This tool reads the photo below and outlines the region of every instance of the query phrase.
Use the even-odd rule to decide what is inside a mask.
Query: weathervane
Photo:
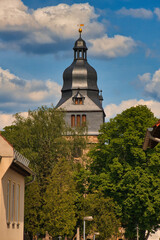
[[[81,38],[82,28],[84,25],[85,24],[80,24],[76,25],[79,26],[80,39]]]

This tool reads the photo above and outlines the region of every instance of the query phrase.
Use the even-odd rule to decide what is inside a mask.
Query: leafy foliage
[[[144,140],[144,136],[147,128],[153,125],[156,121],[151,111],[145,106],[137,106],[126,110],[107,123],[105,123],[101,129],[101,133],[99,137],[99,142],[95,149],[90,154],[92,161],[91,168],[92,174],[90,187],[92,191],[95,189],[103,191],[104,194],[111,197],[118,203],[120,212],[119,216],[121,217],[122,223],[126,230],[126,237],[129,239],[135,239],[136,235],[136,227],[138,224],[140,231],[140,239],[144,240],[148,238],[150,232],[157,230],[160,219],[160,148],[158,144],[154,150],[148,149],[146,153],[142,149],[142,145]]]
[[[93,222],[87,222],[86,224],[87,228],[86,230],[91,233],[93,234],[98,231],[100,235],[99,235],[98,239],[103,240],[111,239],[112,236],[116,236],[118,231],[118,227],[120,226],[120,223],[116,216],[116,212],[115,205],[112,199],[108,197],[104,197],[103,193],[99,192],[95,192],[97,193],[92,193],[88,194],[84,200],[84,205],[83,209],[84,213],[83,212],[84,216],[93,216]]]
[[[25,231],[26,231],[33,235],[38,232],[43,235],[47,229],[54,234],[64,234],[71,235],[73,232],[73,228],[76,224],[73,188],[73,179],[71,176],[76,168],[76,164],[73,165],[73,161],[77,151],[81,154],[86,145],[85,142],[85,136],[81,137],[83,129],[79,129],[77,133],[72,130],[67,128],[65,124],[63,112],[52,107],[50,108],[43,106],[34,111],[29,111],[29,114],[27,118],[23,118],[20,114],[16,114],[15,124],[5,128],[5,130],[2,134],[13,146],[13,147],[30,160],[30,166],[36,174],[36,180],[33,184],[26,187],[25,202]],[[52,212],[50,212],[50,218],[48,223],[46,226],[46,208],[49,209],[52,201]],[[61,188],[61,194],[56,192],[57,188],[60,184],[65,186]],[[70,133],[70,137],[64,137],[68,132]],[[52,226],[51,220],[55,219]],[[63,224],[63,232],[62,229],[62,224],[65,223],[65,228]],[[52,193],[55,195],[53,200]],[[66,161],[64,164],[64,156]],[[56,172],[60,174],[56,176]],[[57,184],[52,181],[54,179]],[[54,229],[50,229],[53,225]],[[73,195],[71,197],[70,191]]]
[[[40,193],[40,189],[37,180],[36,181],[35,179],[34,184],[29,185],[26,189],[25,194],[25,224],[24,222],[25,232],[33,233],[31,234],[36,235],[39,231],[40,233],[40,224],[39,213],[41,206],[40,198],[41,200]]]
[[[45,229],[47,229],[52,235],[59,236],[59,235],[63,236],[65,235],[72,236],[76,225],[76,209],[75,205],[76,197],[76,192],[74,180],[73,173],[72,165],[70,161],[63,159],[61,159],[56,165],[53,170],[51,175],[49,178],[48,184],[45,196],[45,203],[43,213],[45,221]]]

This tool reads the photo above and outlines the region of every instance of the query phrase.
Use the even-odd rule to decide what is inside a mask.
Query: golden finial
[[[80,24],[77,26],[80,26],[79,30],[80,36],[81,38],[82,28],[84,25],[85,24]]]

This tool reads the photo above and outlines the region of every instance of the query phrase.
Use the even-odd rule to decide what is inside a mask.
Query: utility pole
[[[83,226],[83,240],[85,240],[85,221],[84,219]]]

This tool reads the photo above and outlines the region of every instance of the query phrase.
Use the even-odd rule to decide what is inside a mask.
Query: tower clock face
[[[83,42],[82,41],[78,41],[77,44],[78,47],[82,47],[83,46]]]

